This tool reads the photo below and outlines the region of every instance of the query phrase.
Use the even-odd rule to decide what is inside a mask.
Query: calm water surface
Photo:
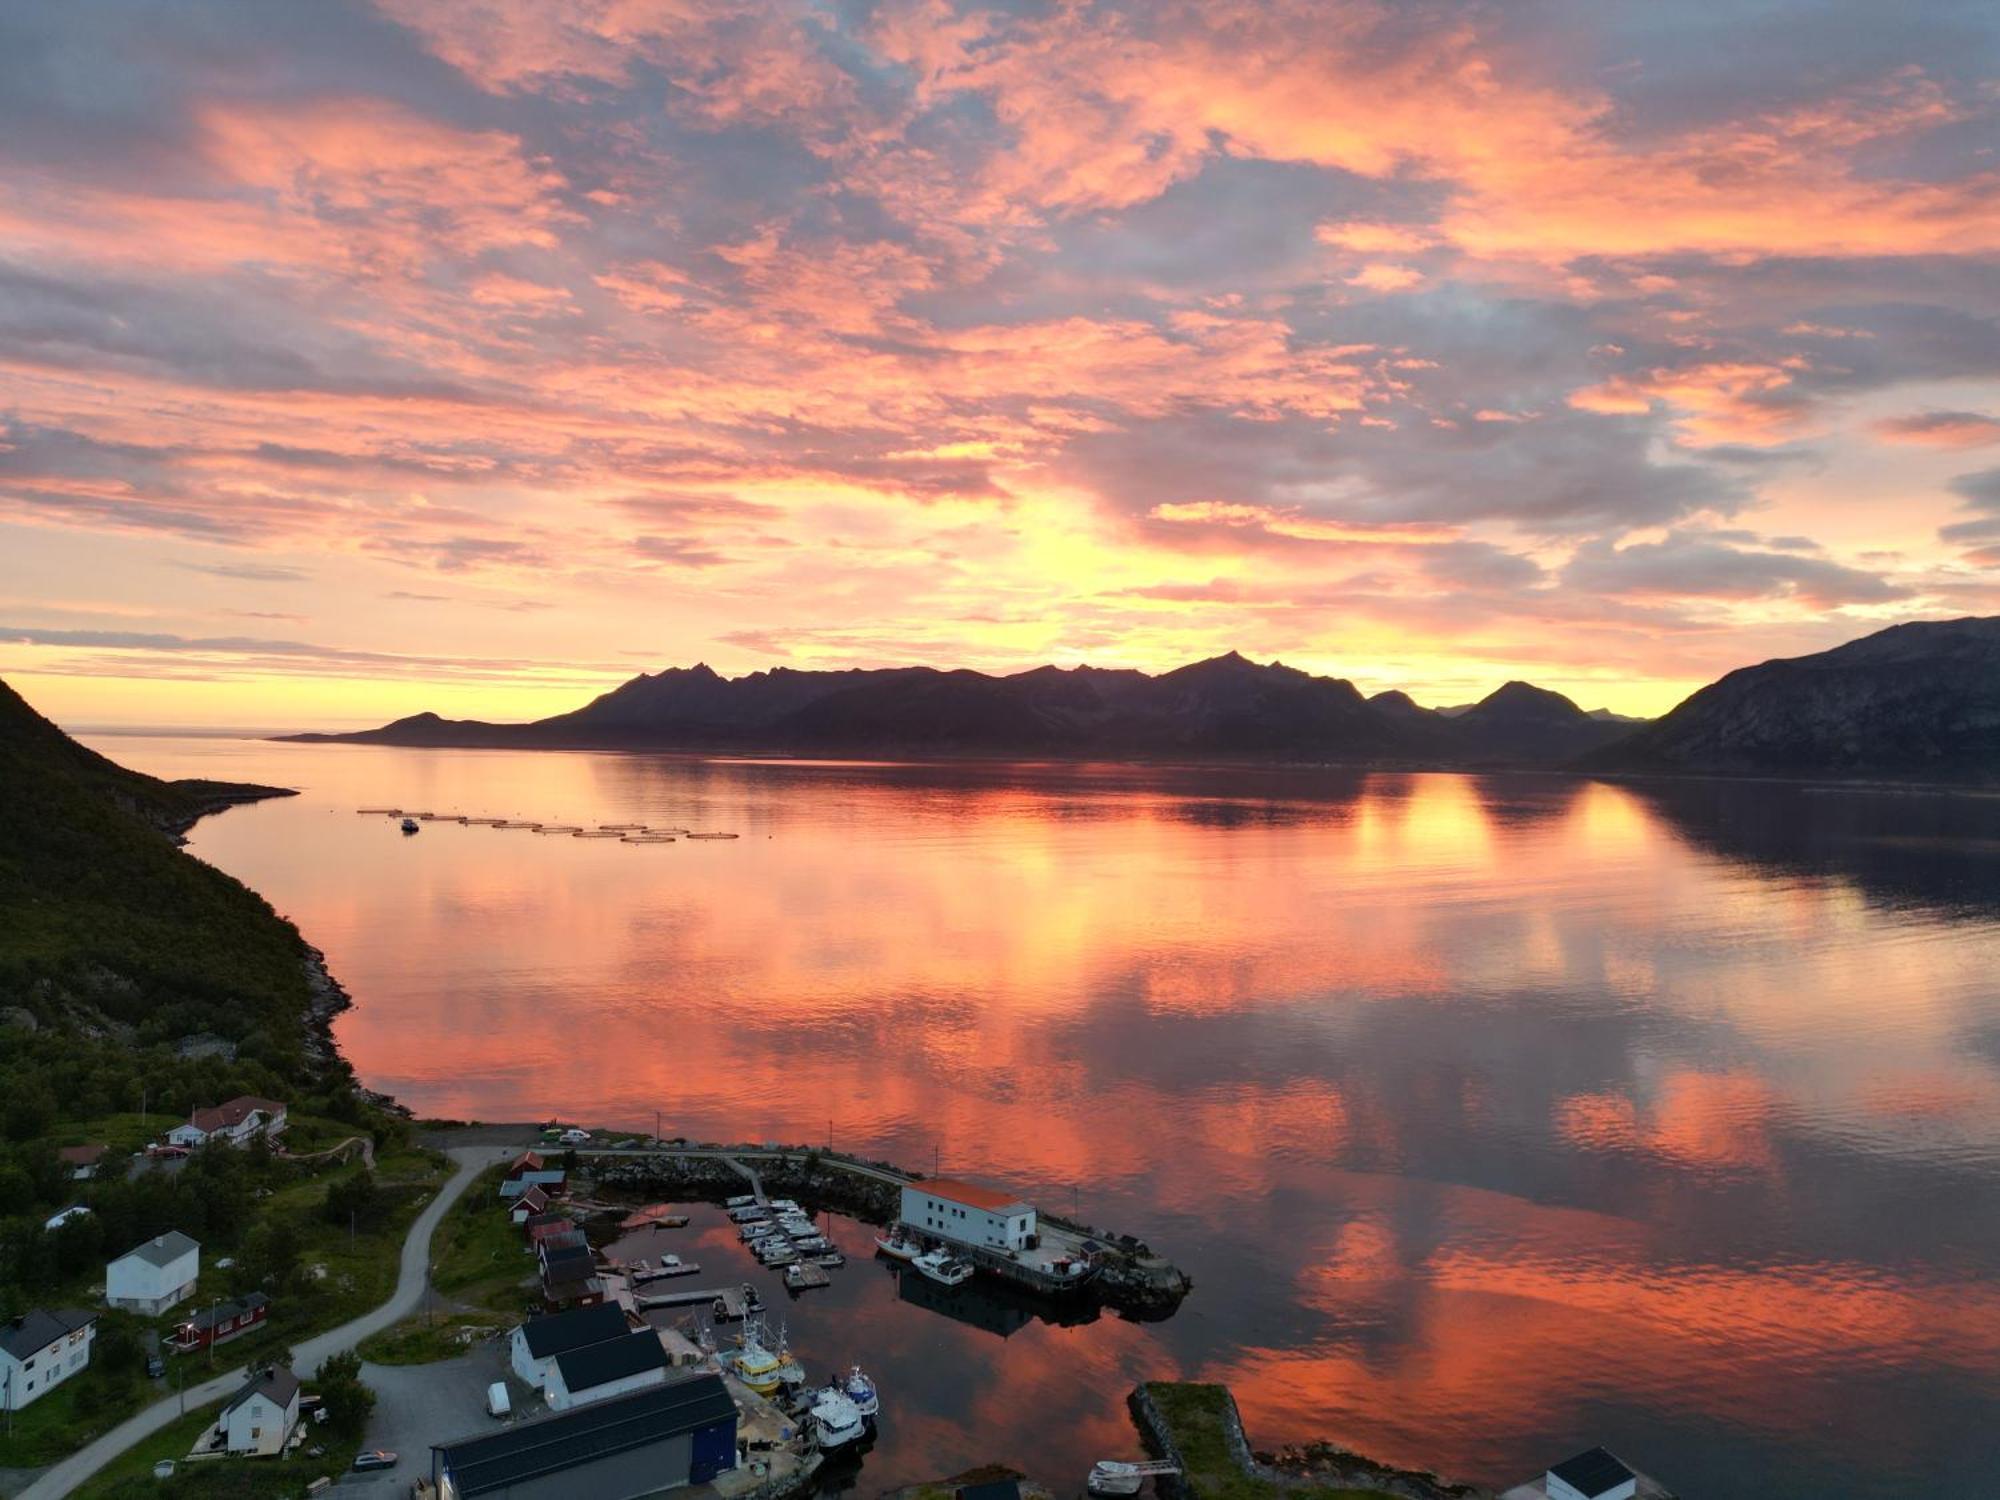
[[[275,782],[305,793],[203,822],[192,849],[261,891],[320,947],[357,999],[338,1036],[364,1078],[423,1112],[490,1119],[573,1118],[724,1138],[818,1140],[998,1182],[1153,1241],[1193,1272],[1197,1291],[1171,1322],[1057,1327],[989,1296],[906,1302],[883,1267],[856,1262],[788,1312],[793,1340],[816,1369],[858,1358],[882,1379],[888,1409],[862,1490],[1012,1458],[1069,1491],[1092,1458],[1134,1451],[1122,1396],[1137,1378],[1180,1375],[1231,1382],[1260,1445],[1326,1434],[1380,1456],[1499,1485],[1597,1441],[1697,1498],[1987,1493],[2000,1444],[2000,802],[1719,784],[1648,790],[1558,779],[1029,766],[851,766],[118,738],[97,746],[147,771]],[[577,822],[649,821],[740,832],[738,841],[644,846],[434,824],[412,839],[354,809],[374,804]],[[680,1242],[735,1280],[753,1273],[708,1217]]]

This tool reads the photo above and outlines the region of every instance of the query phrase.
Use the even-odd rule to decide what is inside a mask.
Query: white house
[[[1004,1192],[953,1179],[937,1178],[902,1187],[901,1221],[918,1232],[957,1242],[1002,1251],[1026,1249],[1035,1244],[1036,1212],[1033,1206]]]
[[[242,1144],[260,1133],[274,1137],[284,1130],[287,1122],[287,1107],[284,1103],[254,1096],[240,1096],[217,1106],[195,1109],[187,1122],[170,1130],[167,1137],[169,1143],[191,1148],[200,1146],[211,1140],[220,1140],[232,1144]]]
[[[666,1382],[671,1363],[665,1347],[655,1331],[647,1329],[557,1355],[543,1390],[550,1411],[563,1411]]]
[[[623,1337],[632,1330],[622,1310],[613,1303],[602,1304],[534,1318],[514,1329],[511,1340],[510,1363],[513,1373],[526,1384],[538,1390],[545,1388],[559,1355]]]
[[[91,1356],[96,1313],[79,1309],[34,1309],[0,1326],[0,1410],[16,1411],[42,1396],[47,1390],[88,1366]]]
[[[268,1456],[280,1453],[300,1419],[300,1381],[290,1369],[273,1366],[253,1375],[223,1409],[216,1423],[216,1433],[228,1453]]]
[[[199,1273],[199,1244],[180,1231],[171,1231],[146,1242],[109,1263],[106,1275],[106,1300],[111,1306],[125,1308],[153,1317],[175,1305],[191,1293]]]
[[[1600,1446],[1586,1451],[1549,1468],[1546,1473],[1545,1486],[1548,1500],[1632,1500],[1636,1493],[1637,1477],[1628,1467]]]

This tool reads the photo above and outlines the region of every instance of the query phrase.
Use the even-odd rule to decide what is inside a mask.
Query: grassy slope
[[[240,1041],[262,1032],[275,1061],[296,1061],[298,1018],[309,1000],[302,939],[260,897],[226,875],[178,851],[168,830],[229,798],[208,783],[169,783],[133,773],[74,743],[0,682],[0,1004],[25,1006],[46,1023],[78,1005],[141,1028],[142,1037],[165,1027],[184,1033],[207,1029]]]

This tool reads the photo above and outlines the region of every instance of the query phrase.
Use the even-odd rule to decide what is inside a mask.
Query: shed
[[[561,1354],[555,1358],[543,1393],[551,1411],[562,1411],[664,1382],[670,1367],[667,1351],[655,1332],[648,1328]]]
[[[510,1368],[523,1382],[539,1390],[545,1385],[557,1356],[595,1344],[624,1337],[632,1329],[623,1312],[614,1306],[600,1305],[533,1318],[514,1329],[511,1339]]]

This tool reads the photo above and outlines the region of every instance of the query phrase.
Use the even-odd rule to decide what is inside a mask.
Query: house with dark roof
[[[106,1273],[106,1301],[112,1306],[132,1310],[144,1316],[156,1316],[177,1304],[192,1292],[199,1273],[199,1243],[177,1229],[147,1241],[108,1263]]]
[[[301,1388],[297,1376],[288,1368],[273,1366],[254,1373],[223,1408],[216,1423],[214,1441],[230,1454],[269,1456],[281,1453],[299,1421]]]
[[[556,1357],[588,1346],[624,1337],[632,1328],[624,1313],[614,1305],[605,1304],[532,1318],[512,1331],[509,1362],[515,1376],[538,1390],[544,1388]]]
[[[512,1201],[508,1211],[511,1222],[523,1225],[529,1218],[548,1212],[551,1199],[542,1187],[531,1185]]]
[[[261,1133],[274,1137],[283,1131],[287,1123],[287,1106],[282,1102],[255,1096],[239,1096],[219,1105],[194,1109],[187,1122],[170,1130],[166,1139],[173,1144],[194,1149],[214,1139],[240,1146]]]
[[[1637,1474],[1603,1448],[1597,1447],[1576,1455],[1548,1468],[1545,1478],[1547,1500],[1632,1500],[1637,1491]]]
[[[659,1334],[648,1328],[556,1356],[543,1392],[550,1410],[559,1412],[665,1382],[671,1363]]]
[[[72,1180],[87,1180],[95,1177],[108,1150],[108,1146],[101,1144],[86,1144],[58,1148],[57,1159],[68,1169]]]
[[[737,1409],[720,1376],[707,1372],[432,1448],[432,1481],[439,1500],[474,1500],[483,1496],[505,1496],[509,1500],[567,1500],[583,1494],[594,1500],[635,1500],[692,1483],[706,1483],[736,1466]]]
[[[72,1375],[89,1367],[97,1313],[80,1309],[33,1309],[0,1325],[0,1411],[14,1411],[23,1408]]]
[[[264,1324],[268,1314],[269,1298],[263,1292],[252,1292],[243,1297],[214,1305],[198,1312],[175,1328],[170,1339],[173,1347],[183,1353],[223,1344]]]

